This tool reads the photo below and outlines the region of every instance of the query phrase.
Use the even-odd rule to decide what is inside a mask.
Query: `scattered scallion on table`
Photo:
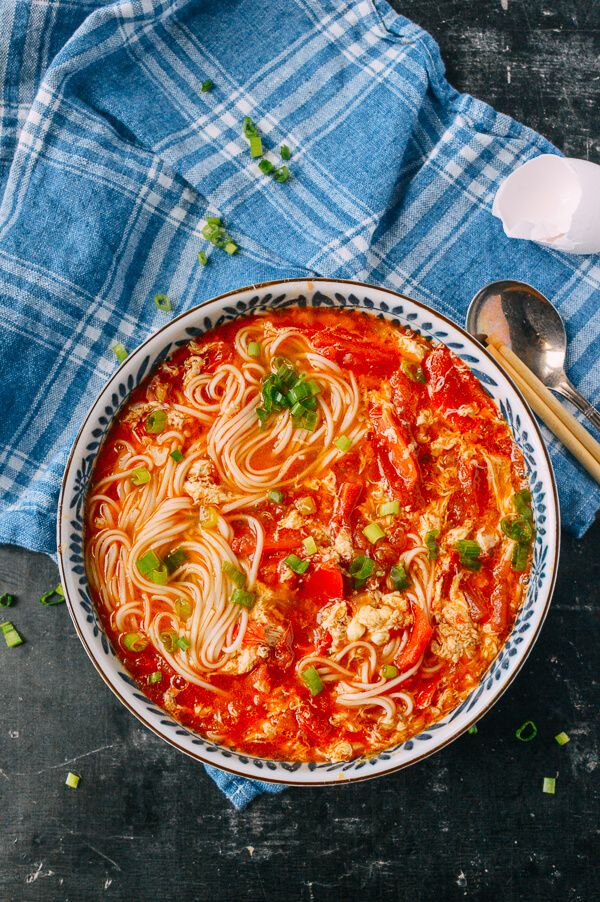
[[[15,596],[9,593],[4,593],[0,595],[0,607],[9,607],[15,604],[16,598]]]
[[[79,784],[81,779],[80,775],[72,772],[68,772],[65,782],[65,785],[70,788],[75,790],[78,789]]]
[[[291,151],[288,145],[283,144],[280,148],[280,155],[283,161],[288,161],[291,159]]]
[[[158,309],[164,312],[170,312],[173,310],[172,303],[168,295],[163,293],[154,295],[154,303]]]
[[[538,730],[536,725],[532,720],[525,721],[515,732],[515,735],[517,739],[523,742],[530,742],[537,736]]]
[[[544,777],[542,791],[546,794],[550,794],[554,795],[556,792],[556,777]]]
[[[46,606],[52,606],[63,603],[65,600],[64,590],[61,584],[59,584],[45,593],[38,599],[40,603]]]
[[[207,93],[212,91],[214,87],[214,82],[210,79],[205,79],[201,85],[201,93]]]
[[[128,356],[129,352],[123,343],[117,341],[110,347],[115,356],[119,364],[123,363]]]
[[[473,724],[468,730],[468,734],[472,735],[477,734],[478,730],[478,729],[477,725]]]
[[[0,624],[0,629],[4,637],[7,647],[13,648],[23,644],[24,640],[10,621],[6,621]]]
[[[567,744],[570,740],[570,736],[566,732],[562,731],[554,737],[559,746],[563,746]]]

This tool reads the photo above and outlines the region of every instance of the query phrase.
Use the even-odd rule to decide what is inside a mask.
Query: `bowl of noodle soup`
[[[328,784],[386,774],[436,752],[474,724],[512,682],[538,636],[553,593],[559,550],[558,502],[551,465],[537,424],[518,391],[485,350],[457,325],[424,305],[386,289],[340,280],[281,280],[228,293],[175,317],[135,350],[107,383],[82,425],[65,469],[58,518],[59,563],[69,609],[82,643],[103,679],[130,711],[159,736],[196,759],[246,777],[295,784]]]

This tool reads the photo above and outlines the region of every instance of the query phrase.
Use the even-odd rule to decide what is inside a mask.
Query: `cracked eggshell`
[[[531,240],[545,246],[576,254],[600,253],[600,166],[586,160],[566,158],[550,154],[542,154],[519,167],[505,179],[495,195],[492,213],[502,221],[505,233],[509,237]]]

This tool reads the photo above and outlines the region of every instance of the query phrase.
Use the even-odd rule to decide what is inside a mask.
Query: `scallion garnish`
[[[136,653],[142,652],[148,645],[148,639],[140,633],[136,631],[132,631],[125,634],[122,640],[124,647],[129,651]]]
[[[314,500],[311,496],[305,496],[297,499],[294,503],[297,509],[301,514],[306,515],[316,512],[316,504]]]
[[[280,152],[281,158],[285,161],[289,161],[291,158],[291,150],[287,145],[283,144],[280,148]]]
[[[353,585],[355,589],[361,588],[372,574],[375,568],[375,561],[366,556],[359,556],[352,561],[349,568],[349,574],[353,581]]]
[[[23,639],[10,621],[6,621],[0,624],[0,630],[2,631],[6,645],[10,648],[16,647],[23,644]]]
[[[184,598],[178,598],[175,602],[174,606],[176,614],[180,619],[184,621],[188,619],[193,612],[192,604],[188,599]]]
[[[65,782],[65,785],[72,789],[76,790],[78,787],[81,779],[80,775],[72,772],[68,772]]]
[[[532,505],[532,498],[531,493],[527,488],[516,493],[513,497],[513,503],[516,510],[522,516],[528,519],[533,519]]]
[[[170,457],[176,462],[180,462],[184,459],[184,455],[183,454],[180,450],[176,449],[170,453]]]
[[[382,676],[386,679],[393,679],[398,676],[398,670],[396,666],[387,664],[382,667]]]
[[[556,777],[543,777],[543,793],[550,794],[554,795],[556,791]]]
[[[276,504],[280,504],[284,501],[285,495],[282,491],[274,489],[269,491],[268,495],[268,499]]]
[[[406,589],[410,584],[410,579],[402,561],[398,565],[394,566],[390,569],[390,579],[396,591],[400,591]]]
[[[188,560],[187,553],[182,549],[178,549],[168,554],[164,561],[165,564],[170,575],[173,573]]]
[[[223,248],[230,254],[237,252],[238,246],[226,230],[223,225],[220,218],[209,216],[205,225],[202,229],[202,234],[213,246]],[[199,255],[199,262],[203,263]]]
[[[482,550],[478,543],[473,540],[459,540],[455,546],[457,552],[458,552],[461,565],[470,570],[477,571],[481,568],[481,563],[479,560]]]
[[[275,358],[272,365],[274,370],[263,379],[261,392],[263,405],[257,408],[257,413],[261,426],[265,425],[270,415],[281,411],[287,408],[290,410],[295,428],[314,431],[317,421],[317,403],[314,397],[321,392],[319,386],[312,380],[305,381],[304,376],[298,373],[295,367],[285,358]]]
[[[207,79],[202,82],[201,87],[201,91],[202,93],[206,93],[212,91],[214,84],[212,80],[211,79]]]
[[[275,168],[273,163],[263,158],[258,165],[258,168],[265,174],[270,174]]]
[[[314,555],[318,551],[317,546],[313,537],[310,536],[303,539],[303,546],[306,554],[310,556]]]
[[[397,516],[400,511],[400,506],[398,501],[392,501],[381,504],[378,509],[378,515],[383,517],[384,516]]]
[[[290,554],[284,559],[283,563],[291,570],[295,573],[300,575],[306,572],[310,564],[310,561],[301,559],[294,554]]]
[[[199,522],[202,527],[206,529],[211,529],[217,527],[219,520],[219,513],[217,509],[211,506],[202,509],[199,518]]]
[[[16,598],[15,596],[9,593],[3,593],[0,597],[0,607],[9,607],[15,604]]]
[[[159,638],[167,652],[174,653],[177,647],[178,634],[173,630],[159,632]]]
[[[190,647],[190,642],[185,636],[181,636],[177,638],[175,643],[177,647],[183,651],[187,651]]]
[[[134,468],[130,475],[131,482],[136,486],[140,486],[146,484],[150,482],[151,476],[150,472],[144,467]]]
[[[334,442],[335,447],[339,450],[345,453],[352,447],[352,442],[347,435],[340,435]]]
[[[122,343],[117,341],[113,344],[111,348],[119,364],[123,363],[126,358],[128,357],[129,353],[126,347]]]
[[[554,737],[556,742],[561,746],[563,746],[570,742],[570,736],[566,732],[562,731]]]
[[[250,357],[254,357],[258,358],[261,354],[261,347],[260,343],[254,341],[250,341],[247,346],[247,352]]]
[[[231,602],[246,608],[250,609],[254,606],[256,598],[254,593],[241,588],[237,588],[233,590],[231,597]]]
[[[291,173],[287,166],[283,165],[273,171],[273,176],[274,180],[280,183],[286,182],[290,177]]]
[[[235,567],[235,566],[228,561],[222,561],[222,572],[239,588],[245,588],[247,580],[246,575]]]
[[[199,251],[197,255],[198,263],[202,266],[206,266],[208,263],[208,257],[205,251]]]
[[[245,117],[243,121],[243,133],[250,145],[250,154],[252,158],[256,158],[262,156],[263,150],[261,137],[256,126],[250,117]]]
[[[231,256],[237,253],[239,249],[238,245],[232,240],[230,240],[224,245],[224,249],[227,254]]]
[[[313,666],[310,666],[300,673],[302,679],[308,687],[313,697],[323,691],[324,685],[317,669]]]
[[[478,730],[478,729],[477,725],[472,725],[468,730],[468,734],[475,735],[473,734],[477,734]]]
[[[156,671],[149,674],[147,680],[148,684],[152,685],[161,682],[163,678],[163,673],[160,671]]]
[[[518,572],[521,572],[525,570],[529,559],[530,547],[531,547],[529,543],[516,543],[514,547],[511,559],[511,563],[512,569]]]
[[[372,522],[362,529],[363,535],[364,535],[370,543],[374,544],[386,536],[385,531],[380,527],[378,523]]]
[[[515,735],[517,739],[523,742],[530,742],[537,736],[538,730],[536,725],[532,720],[525,721],[515,732]]]
[[[171,301],[167,294],[158,294],[154,296],[154,302],[157,308],[164,312],[171,312],[173,309]]]
[[[167,414],[165,410],[159,409],[154,411],[146,418],[145,425],[146,432],[150,434],[159,434],[164,430],[167,423]]]
[[[64,590],[61,584],[58,585],[42,595],[39,599],[40,603],[46,606],[52,606],[60,604],[65,601],[65,597]]]
[[[140,573],[144,576],[148,576],[150,573],[161,565],[161,561],[160,560],[154,551],[150,550],[140,557],[137,561],[137,566]]]
[[[516,542],[528,544],[532,540],[534,532],[531,521],[521,516],[514,516],[512,517],[503,518],[500,522],[501,529],[507,537]]]
[[[436,540],[438,538],[440,531],[439,529],[432,529],[426,533],[424,543],[428,551],[428,556],[429,560],[434,560],[438,558],[439,552],[439,548]]]
[[[426,381],[426,377],[420,364],[405,360],[401,361],[401,369],[408,378],[415,382],[424,384]]]

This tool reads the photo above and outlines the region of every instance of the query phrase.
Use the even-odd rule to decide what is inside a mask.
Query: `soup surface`
[[[506,638],[526,589],[533,537],[531,504],[522,457],[493,401],[465,365],[449,350],[403,328],[358,311],[291,308],[225,323],[177,351],[135,390],[102,445],[87,502],[86,567],[97,607],[117,654],[148,697],[209,740],[255,756],[292,761],[335,761],[373,754],[407,739],[451,710],[474,688]]]

